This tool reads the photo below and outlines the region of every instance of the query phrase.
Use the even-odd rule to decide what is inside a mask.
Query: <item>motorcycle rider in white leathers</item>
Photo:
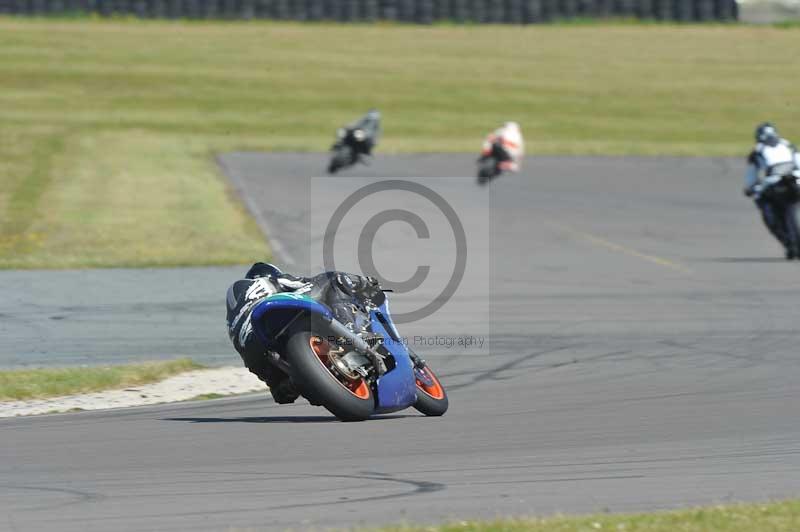
[[[524,140],[519,125],[515,122],[511,121],[506,123],[492,133],[488,135],[484,141],[482,149],[482,156],[487,156],[491,154],[494,145],[498,144],[507,157],[506,159],[499,161],[498,165],[500,170],[505,171],[518,172],[524,155]]]
[[[780,181],[783,176],[790,174],[800,177],[800,155],[794,145],[787,140],[780,137],[776,128],[769,121],[759,125],[755,132],[756,144],[748,158],[748,165],[745,177],[745,195],[753,197],[756,204],[761,211],[764,222],[769,230],[786,248],[787,258],[798,258],[793,256],[793,252],[787,245],[787,239],[784,229],[781,207],[762,197],[762,192],[768,187]]]

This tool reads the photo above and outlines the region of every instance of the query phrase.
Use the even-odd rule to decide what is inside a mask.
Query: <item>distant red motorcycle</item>
[[[478,184],[483,185],[505,172],[515,172],[519,170],[520,162],[524,153],[524,143],[519,126],[514,122],[508,122],[485,138],[480,157],[477,162],[478,166]]]

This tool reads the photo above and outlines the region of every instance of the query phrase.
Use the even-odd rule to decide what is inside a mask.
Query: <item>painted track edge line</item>
[[[679,263],[657,256],[643,253],[623,245],[615,243],[587,232],[576,229],[564,224],[557,222],[548,221],[546,225],[565,231],[604,248],[637,258],[685,274],[690,275],[694,273],[691,269]]]
[[[217,163],[222,170],[224,175],[228,178],[244,203],[247,209],[254,218],[261,231],[263,236],[270,245],[272,250],[283,263],[288,264],[296,264],[293,258],[279,239],[275,235],[265,217],[250,196],[246,194],[246,188],[240,176],[235,172],[217,155],[215,159]]]

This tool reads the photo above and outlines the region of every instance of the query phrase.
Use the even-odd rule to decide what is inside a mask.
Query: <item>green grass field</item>
[[[788,136],[800,137],[797,74],[800,70],[800,34],[797,29],[733,26],[614,25],[498,26],[304,25],[288,23],[186,23],[76,20],[58,21],[0,18],[0,268],[131,266],[244,263],[269,255],[265,242],[216,169],[212,154],[228,150],[325,150],[336,127],[375,105],[384,112],[385,134],[381,152],[476,151],[485,132],[507,118],[520,121],[533,154],[743,155],[748,149],[753,124],[764,119],[776,120]]]
[[[529,519],[501,520],[488,522],[468,521],[438,526],[418,527],[397,527],[381,528],[380,532],[596,532],[600,531],[617,532],[797,532],[800,528],[800,500],[759,504],[742,504],[643,514],[622,515],[610,514],[576,517],[556,517],[544,519]]]
[[[8,401],[37,399],[123,388],[157,382],[177,374],[205,367],[187,358],[183,358],[170,361],[108,366],[65,368],[49,368],[25,370],[0,370],[0,401]]]

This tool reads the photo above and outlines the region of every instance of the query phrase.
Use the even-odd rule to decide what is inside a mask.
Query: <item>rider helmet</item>
[[[341,291],[350,296],[355,296],[360,290],[364,288],[364,282],[359,276],[352,276],[342,272],[338,272],[335,277],[335,284]]]
[[[385,296],[379,282],[376,278],[370,276],[364,277],[356,275],[352,275],[342,272],[337,272],[334,278],[334,284],[340,291],[349,296],[357,298],[366,298],[371,300],[376,305],[380,306],[385,300]]]
[[[776,127],[771,122],[764,122],[757,127],[755,133],[755,139],[758,143],[762,143],[774,147],[779,143],[780,138]]]
[[[245,276],[246,279],[254,279],[264,277],[268,277],[275,278],[282,274],[281,270],[275,266],[269,263],[257,262],[249,269]]]

